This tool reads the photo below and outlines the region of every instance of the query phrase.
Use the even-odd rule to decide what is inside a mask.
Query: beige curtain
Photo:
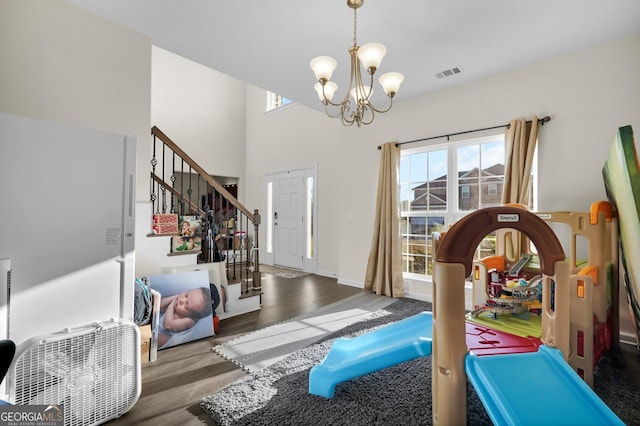
[[[505,154],[506,158],[505,177],[502,199],[502,204],[515,203],[528,205],[530,200],[531,171],[534,154],[538,136],[538,119],[536,115],[529,123],[524,118],[511,121],[505,132]],[[519,233],[512,233],[512,238],[506,240],[505,254],[509,259],[513,259],[527,250],[528,240],[521,237]]]
[[[399,217],[399,203],[398,174],[400,154],[400,149],[394,142],[382,144],[375,219],[372,244],[368,260],[364,286],[365,290],[373,291],[378,295],[384,295],[395,298],[404,297],[404,286],[402,270],[402,262]]]

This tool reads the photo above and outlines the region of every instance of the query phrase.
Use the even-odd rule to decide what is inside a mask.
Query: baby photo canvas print
[[[150,287],[161,294],[159,318],[157,330],[157,349],[163,349],[214,335],[212,308],[208,272],[204,270],[171,274],[158,275],[149,277]]]

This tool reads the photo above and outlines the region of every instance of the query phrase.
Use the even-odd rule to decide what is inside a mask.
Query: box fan
[[[65,425],[97,425],[118,417],[127,412],[136,403],[141,391],[141,376],[139,348],[140,341],[139,330],[134,323],[126,320],[113,320],[79,325],[53,334],[32,338],[19,345],[7,377],[9,389],[9,399],[13,404],[28,405],[63,405]]]

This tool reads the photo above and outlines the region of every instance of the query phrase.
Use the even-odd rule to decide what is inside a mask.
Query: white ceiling
[[[396,98],[396,102],[559,56],[640,32],[640,0],[394,0],[367,0],[358,11],[358,45],[376,41],[386,45],[388,51],[378,72],[399,71],[406,76]],[[270,90],[313,108],[323,109],[313,88],[315,78],[308,64],[313,57],[321,55],[333,56],[339,63],[333,79],[339,86],[336,99],[344,97],[349,67],[348,49],[353,43],[353,13],[344,0],[67,0],[84,9],[147,35],[154,45],[172,52],[259,87]],[[457,66],[463,67],[464,73],[441,79],[434,77],[437,73]],[[612,64],[612,78],[615,78],[615,64]]]

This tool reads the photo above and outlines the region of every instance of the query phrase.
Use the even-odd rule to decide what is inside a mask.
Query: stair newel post
[[[254,267],[253,274],[252,278],[253,284],[252,286],[254,290],[261,290],[261,277],[259,257],[259,226],[261,222],[261,217],[258,209],[254,209],[254,249],[253,247],[254,255]]]
[[[243,236],[247,236],[245,230],[248,230],[248,218],[241,212],[239,212],[238,231],[234,236],[233,240],[234,248],[235,250],[236,239],[236,235],[238,239],[239,244],[240,258],[241,260],[239,270],[240,268],[240,278],[242,282],[248,293],[249,288],[249,284],[248,265],[248,260],[246,256],[246,248],[244,242]]]

